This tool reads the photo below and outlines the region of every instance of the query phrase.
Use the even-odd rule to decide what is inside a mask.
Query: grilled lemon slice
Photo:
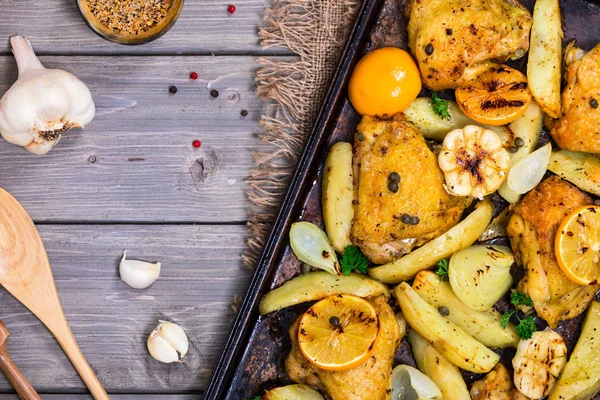
[[[468,125],[463,128],[454,130],[448,133],[445,138],[438,159],[439,166],[445,174],[446,190],[451,194],[457,196],[472,196],[480,199],[498,189],[505,179],[510,162],[510,155],[503,147],[502,142],[495,132],[473,125]]]
[[[365,362],[372,353],[374,349],[373,345],[379,333],[379,320],[375,309],[367,300],[351,295],[334,295],[326,298],[316,303],[301,317],[298,334],[299,347],[306,359],[316,366],[324,370],[339,371],[348,370]]]
[[[557,232],[555,240],[555,252],[558,264],[565,275],[571,280],[581,285],[595,285],[600,283],[600,206],[586,205],[575,210],[563,220]]]
[[[532,98],[525,75],[515,69],[502,65],[493,67],[484,72],[468,86],[457,88],[455,92],[456,100],[459,106],[466,115],[479,123],[493,125],[506,125],[524,114]]]

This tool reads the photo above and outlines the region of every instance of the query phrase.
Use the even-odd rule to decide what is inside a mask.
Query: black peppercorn
[[[411,220],[411,216],[407,214],[403,214],[401,217],[401,221],[405,224],[410,224]]]
[[[215,98],[219,96],[219,92],[218,91],[213,89],[213,90],[210,91],[210,95]]]
[[[509,147],[508,151],[513,154],[518,152],[519,148],[515,146],[510,146],[512,147]]]
[[[591,100],[590,98],[589,104],[592,108],[597,109],[599,104],[597,99],[593,98]]]
[[[453,34],[453,30],[449,28],[446,29],[446,34],[449,36]]]
[[[390,181],[388,184],[388,188],[391,192],[396,193],[398,192],[399,188],[398,183],[396,182]]]
[[[364,139],[364,135],[362,133],[358,133],[357,136],[356,135],[358,141],[362,142]]]
[[[339,327],[341,325],[341,321],[340,321],[339,317],[335,316],[331,316],[329,320],[330,324],[334,327]]]
[[[391,172],[388,177],[389,181],[399,183],[400,181],[400,175],[396,172]]]
[[[243,108],[240,112],[241,116],[246,117],[248,115],[248,111],[244,109]]]
[[[434,51],[434,48],[432,44],[430,43],[426,46],[425,51],[425,53],[428,55],[432,55]]]
[[[522,138],[518,137],[514,139],[514,145],[517,147],[523,147],[525,145],[525,141]]]
[[[439,308],[438,306],[438,311],[440,314],[441,315],[445,317],[449,315],[450,313],[449,308],[445,306],[440,306]]]
[[[178,90],[176,86],[171,86],[169,87],[169,91],[172,95],[173,94],[177,93]]]

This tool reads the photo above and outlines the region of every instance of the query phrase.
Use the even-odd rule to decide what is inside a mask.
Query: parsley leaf
[[[512,315],[516,315],[518,323],[515,327],[518,336],[522,339],[529,339],[537,329],[533,315],[529,315],[522,318],[519,317],[518,311],[512,310],[504,313],[500,321],[501,327],[506,328]],[[533,302],[527,294],[515,291],[511,293],[510,299],[512,304],[516,309],[520,306],[533,307]]]
[[[511,301],[512,304],[516,307],[523,306],[532,307],[533,305],[532,299],[527,295],[527,294],[516,291],[512,292],[510,297]]]
[[[430,103],[435,114],[439,115],[443,119],[450,120],[451,118],[449,111],[449,101],[439,98],[436,93],[432,93]]]
[[[537,329],[533,316],[530,315],[522,319],[519,318],[519,323],[515,326],[518,336],[522,339],[530,339],[532,335]]]
[[[437,268],[436,274],[443,280],[447,281],[448,279],[448,264],[449,266],[448,260],[444,259],[441,259],[437,264],[438,270]]]
[[[509,322],[510,318],[515,312],[516,311],[508,311],[504,313],[501,318],[500,323],[502,327],[502,328],[506,328]]]
[[[342,256],[340,262],[341,269],[344,275],[348,276],[352,271],[356,271],[362,273],[367,273],[368,261],[367,257],[363,254],[359,248],[353,245],[350,245],[345,248]]]

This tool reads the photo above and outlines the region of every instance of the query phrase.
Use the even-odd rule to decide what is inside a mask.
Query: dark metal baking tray
[[[332,83],[320,112],[309,136],[279,213],[264,248],[254,275],[230,332],[223,353],[205,393],[205,400],[240,400],[260,394],[263,390],[289,382],[285,372],[284,362],[290,348],[288,329],[297,316],[309,306],[300,305],[263,316],[258,314],[258,304],[265,293],[302,272],[301,264],[293,255],[289,246],[288,235],[290,225],[297,220],[306,220],[322,226],[321,207],[320,203],[322,167],[328,150],[332,144],[338,141],[350,141],[360,118],[355,112],[347,99],[346,88],[352,69],[361,56],[373,49],[386,46],[407,47],[406,20],[403,12],[405,0],[364,0]],[[565,41],[571,38],[577,38],[577,45],[588,50],[600,42],[600,2],[596,0],[561,0]],[[566,338],[570,349],[574,346],[582,317],[563,323],[559,329]],[[396,361],[415,365],[405,340],[398,351]],[[515,353],[507,350],[502,358],[508,362]],[[524,0],[523,4],[532,11],[534,0]],[[527,60],[522,60],[515,65],[523,69]],[[465,378],[470,381],[477,377],[465,374]]]

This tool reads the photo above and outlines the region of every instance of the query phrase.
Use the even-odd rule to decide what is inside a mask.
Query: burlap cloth
[[[270,101],[261,115],[259,136],[264,150],[255,154],[255,166],[247,180],[249,187],[248,195],[251,203],[248,246],[243,256],[246,265],[254,267],[288,184],[289,179],[334,73],[357,10],[360,0],[274,0],[272,7],[265,10],[264,24],[259,33],[261,44],[266,47],[283,46],[293,51],[298,57],[283,60],[259,59],[259,68],[256,73],[257,97]]]

